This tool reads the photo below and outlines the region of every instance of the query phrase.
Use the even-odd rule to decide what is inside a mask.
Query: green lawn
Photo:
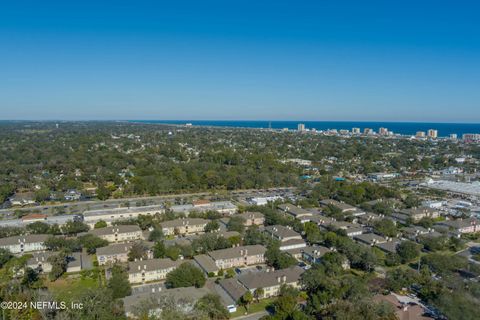
[[[45,283],[48,288],[53,294],[56,298],[61,300],[70,301],[81,295],[81,294],[89,289],[94,289],[98,288],[98,283],[96,279],[87,278],[83,279],[79,277],[74,279],[70,278],[63,278],[63,277],[53,282],[47,280]]]
[[[258,302],[260,303],[252,303],[248,308],[248,314],[252,314],[261,311],[265,310],[267,306],[269,306],[276,299],[272,298],[266,298],[268,299],[263,299]],[[245,315],[246,309],[242,306],[238,306],[236,312],[230,314],[230,318],[234,318],[239,317]]]

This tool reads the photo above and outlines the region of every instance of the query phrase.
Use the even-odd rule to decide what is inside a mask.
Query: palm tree
[[[241,302],[244,306],[247,312],[248,312],[248,305],[252,302],[253,298],[252,293],[249,291],[247,291],[241,298]]]
[[[254,291],[254,296],[256,299],[258,304],[260,297],[262,297],[264,294],[264,289],[260,287],[258,288]]]

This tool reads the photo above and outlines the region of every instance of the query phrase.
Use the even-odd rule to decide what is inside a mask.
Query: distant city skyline
[[[363,2],[353,1],[241,1],[188,1],[169,3],[139,1],[131,2],[81,1],[12,2],[3,5],[0,14],[0,120],[218,120],[404,122],[480,123],[480,41],[479,2],[441,1],[404,1],[398,4],[382,1]]]

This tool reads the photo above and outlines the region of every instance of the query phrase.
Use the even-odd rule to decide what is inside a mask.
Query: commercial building
[[[132,219],[136,218],[140,215],[152,215],[161,214],[165,213],[165,209],[163,205],[157,205],[153,206],[133,207],[126,207],[109,209],[95,210],[85,211],[83,214],[85,223],[92,227],[99,221],[105,221],[107,225],[111,225],[113,221]]]

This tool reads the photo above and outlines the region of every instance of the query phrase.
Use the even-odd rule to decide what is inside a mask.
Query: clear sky
[[[0,8],[0,119],[157,119],[322,120],[480,122],[480,1],[409,0],[399,1],[283,0],[161,1],[87,1],[29,1],[2,1]]]

